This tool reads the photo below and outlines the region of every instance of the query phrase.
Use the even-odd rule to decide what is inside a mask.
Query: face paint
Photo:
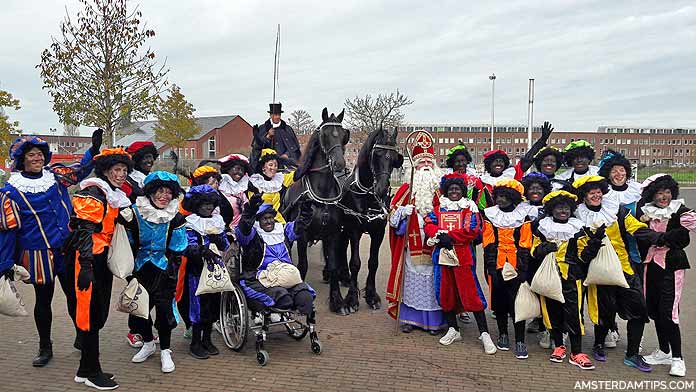
[[[275,225],[275,214],[271,213],[264,213],[259,219],[259,227],[266,232],[270,232],[274,229]]]
[[[228,172],[228,173],[232,179],[236,182],[240,181],[243,177],[245,173],[244,168],[242,165],[234,165]]]
[[[588,206],[596,207],[601,205],[602,201],[603,194],[602,190],[598,188],[594,188],[588,192],[587,193],[584,198],[584,203]]]
[[[548,176],[553,176],[557,170],[558,166],[556,156],[552,155],[547,155],[542,159],[540,168],[542,173]]]
[[[495,176],[497,176],[503,173],[503,172],[506,168],[504,159],[500,158],[497,158],[492,161],[490,168],[491,166],[491,174]]]
[[[562,222],[567,222],[571,215],[571,208],[565,203],[556,204],[552,210],[552,215],[555,220]]]
[[[151,200],[154,206],[160,209],[167,207],[173,198],[173,194],[171,190],[167,187],[159,187],[153,195],[151,195]]]
[[[149,153],[145,154],[140,162],[138,169],[145,174],[149,174],[154,164],[154,158],[153,154]]]
[[[202,217],[211,217],[213,212],[216,206],[212,203],[204,203],[199,207],[198,211],[198,215]]]
[[[656,206],[660,208],[666,208],[671,203],[673,195],[670,189],[660,189],[654,194],[653,201]]]
[[[509,208],[512,204],[512,200],[505,195],[505,194],[501,194],[496,197],[495,201],[497,206],[501,209],[505,209]]]
[[[533,202],[538,202],[542,200],[545,195],[544,193],[544,189],[539,183],[533,182],[535,183],[530,184],[526,191],[526,198]]]
[[[457,184],[451,184],[447,190],[447,196],[449,200],[456,201],[462,199],[463,195],[463,191],[461,187]]]
[[[614,165],[611,169],[609,176],[611,183],[616,186],[621,186],[625,184],[627,180],[627,175],[625,167],[620,165]]]
[[[460,154],[455,157],[455,158],[453,162],[453,171],[456,172],[465,173],[467,169],[469,162],[465,156],[461,154]]]
[[[112,186],[117,187],[115,188],[120,188],[126,180],[128,173],[128,166],[123,163],[117,163],[109,168],[106,172],[105,175]]]

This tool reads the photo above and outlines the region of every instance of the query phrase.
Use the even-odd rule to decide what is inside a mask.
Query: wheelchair
[[[231,277],[234,289],[222,293],[220,308],[220,324],[225,345],[236,352],[241,352],[246,345],[250,330],[255,338],[256,359],[259,366],[265,366],[269,360],[269,355],[265,348],[265,343],[269,334],[286,333],[292,338],[299,341],[309,335],[310,339],[311,351],[317,355],[321,354],[322,348],[314,323],[303,322],[293,309],[279,309],[271,307],[267,307],[260,311],[252,311],[247,304],[247,299],[240,283],[240,278],[242,271],[241,250],[236,241],[230,241],[230,247],[223,257],[226,266]]]

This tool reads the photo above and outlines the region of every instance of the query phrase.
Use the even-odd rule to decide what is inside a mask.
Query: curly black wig
[[[157,150],[154,145],[149,144],[142,147],[132,154],[132,159],[137,166],[147,154],[152,154],[155,161],[159,156],[159,154]]]
[[[182,189],[178,183],[173,181],[168,181],[157,179],[144,185],[143,189],[143,193],[148,196],[155,194],[157,190],[161,187],[165,187],[171,190],[173,199],[177,199],[181,193]]]
[[[609,185],[607,179],[603,179],[600,181],[587,182],[574,191],[578,197],[578,204],[583,203],[584,199],[588,192],[594,189],[600,189],[605,196],[609,191]]]
[[[504,186],[498,186],[493,189],[492,195],[494,202],[498,196],[503,195],[512,201],[512,204],[515,206],[519,205],[522,201],[522,195],[518,192],[510,187]]]
[[[128,155],[122,154],[111,154],[95,159],[94,170],[95,175],[100,178],[104,179],[106,178],[105,173],[107,171],[113,166],[119,163],[124,163],[127,167],[128,173],[132,172],[134,165],[133,161],[129,157]]]
[[[551,182],[543,173],[533,172],[522,178],[521,183],[524,188],[526,193],[530,185],[534,183],[540,184],[544,191],[544,195],[545,195],[551,192],[552,188]]]
[[[273,160],[277,160],[275,161],[279,163],[279,157],[277,154],[273,153],[269,153],[262,156],[259,160],[257,166],[257,170],[258,174],[263,172],[263,168],[266,162]]]
[[[186,211],[193,212],[197,211],[201,205],[210,203],[217,207],[221,204],[221,195],[217,192],[211,192],[209,193],[192,193],[194,194],[187,193],[186,197],[183,199],[182,206]]]
[[[553,210],[557,205],[565,204],[569,207],[571,211],[571,215],[576,211],[577,205],[576,201],[570,197],[563,195],[559,195],[550,200],[544,204],[544,211],[546,211],[547,215],[551,216]]]
[[[463,155],[469,164],[470,163],[471,163],[473,159],[470,153],[466,147],[457,150],[453,152],[451,156],[449,156],[446,160],[446,166],[449,168],[453,168],[455,159],[459,155]]]
[[[625,156],[611,149],[606,151],[605,156],[600,163],[598,175],[608,179],[612,168],[615,166],[623,166],[626,172],[626,179],[631,178],[632,174],[631,164]]]
[[[465,182],[463,178],[457,177],[445,177],[441,180],[440,189],[441,193],[446,196],[448,191],[449,187],[455,184],[460,186],[462,190],[462,193],[465,197],[467,193],[467,187]]]
[[[654,197],[657,192],[664,189],[669,189],[672,194],[672,199],[677,199],[679,195],[679,186],[677,182],[669,175],[666,174],[658,178],[643,189],[642,194],[642,199],[645,204],[653,202]]]
[[[591,161],[593,161],[595,156],[595,150],[591,147],[579,147],[566,151],[563,155],[566,166],[572,167],[572,162],[576,157],[583,156],[587,157]]]
[[[546,156],[553,155],[556,159],[556,165],[558,170],[562,166],[564,161],[563,158],[563,153],[558,149],[550,146],[544,148],[537,153],[534,157],[534,164],[537,170],[537,171],[541,171],[542,162]]]
[[[250,168],[249,163],[244,161],[240,159],[232,159],[225,162],[221,163],[220,170],[221,168],[221,173],[227,173],[236,165],[240,165],[243,169],[245,173],[246,174],[250,174]]]
[[[505,167],[505,168],[509,167],[510,163],[510,159],[509,158],[506,154],[499,153],[495,153],[490,155],[484,159],[484,166],[485,170],[487,173],[491,173],[491,166],[494,160],[498,158],[499,158],[503,159]]]

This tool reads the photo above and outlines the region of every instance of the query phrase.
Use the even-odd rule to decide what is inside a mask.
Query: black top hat
[[[273,103],[269,104],[269,109],[268,113],[271,114],[279,114],[283,113],[282,108],[282,104],[280,103]]]

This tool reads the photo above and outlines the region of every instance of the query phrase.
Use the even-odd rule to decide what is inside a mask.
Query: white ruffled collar
[[[223,174],[221,181],[219,185],[218,190],[225,194],[230,195],[237,195],[248,190],[249,176],[245,174],[238,182],[234,181],[231,176],[227,174]]]
[[[56,183],[55,177],[52,172],[45,169],[42,169],[42,176],[37,178],[29,178],[22,176],[20,172],[12,172],[7,182],[22,193],[41,193],[46,191]]]
[[[284,175],[281,173],[276,173],[271,180],[266,180],[261,174],[257,173],[249,177],[249,181],[260,191],[264,193],[272,193],[279,192],[282,188],[284,180]]]
[[[279,222],[275,222],[275,226],[271,232],[267,232],[260,228],[259,221],[255,222],[253,227],[256,229],[256,232],[261,238],[266,245],[274,245],[285,242],[284,225]]]
[[[498,181],[505,179],[514,179],[516,171],[514,166],[509,166],[511,167],[506,168],[500,176],[494,177],[490,173],[486,172],[480,176],[480,180],[484,183],[492,186],[496,185]]]
[[[658,220],[666,219],[670,219],[672,215],[678,211],[680,207],[684,204],[684,199],[675,199],[677,200],[672,200],[668,206],[664,208],[660,208],[655,206],[653,202],[647,204],[641,208],[644,214],[651,219],[660,219]]]
[[[533,219],[537,219],[539,216],[540,212],[543,208],[543,204],[537,205],[533,205],[527,201],[523,201],[523,202],[519,204],[522,206],[526,206],[531,207],[529,216]]]
[[[107,182],[102,179],[95,177],[88,178],[80,182],[80,188],[84,189],[91,186],[96,186],[105,194],[108,204],[114,208],[122,208],[131,206],[132,204],[126,194],[120,189],[112,189]]]
[[[157,224],[166,223],[170,222],[178,212],[179,204],[179,199],[174,199],[163,209],[158,209],[152,205],[150,199],[146,196],[141,196],[136,199],[136,206],[143,219],[149,222]]]
[[[129,175],[131,179],[133,179],[141,188],[144,187],[144,181],[147,175],[143,173],[136,169],[134,169]]]
[[[221,215],[217,214],[213,214],[211,217],[205,218],[195,214],[191,214],[186,217],[186,227],[194,230],[202,235],[219,234],[223,232],[225,228],[224,220]]]
[[[474,202],[470,199],[466,198],[462,198],[457,201],[453,201],[445,196],[440,196],[439,200],[440,204],[440,207],[445,209],[448,211],[458,211],[469,208],[473,212],[478,212],[478,208]]]
[[[555,222],[552,217],[547,217],[540,220],[538,230],[548,241],[566,241],[572,238],[582,229],[584,225],[582,221],[576,218],[571,217],[566,223]]]
[[[487,219],[495,226],[499,228],[515,228],[521,226],[525,221],[527,217],[533,217],[539,212],[534,206],[519,204],[513,211],[507,212],[502,211],[497,205],[485,209],[484,213]]]
[[[598,211],[592,211],[583,203],[578,206],[575,213],[576,217],[582,221],[585,226],[593,228],[597,228],[603,224],[609,226],[615,222],[618,218],[617,216],[619,208],[619,203],[613,199],[609,199],[602,197],[602,208]]]
[[[603,197],[608,198],[616,200],[620,205],[628,205],[638,201],[641,197],[641,185],[634,181],[626,182],[628,186],[626,190],[620,191],[611,188],[608,194]]]

